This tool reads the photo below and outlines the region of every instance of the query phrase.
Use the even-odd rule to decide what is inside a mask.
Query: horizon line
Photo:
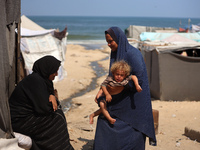
[[[200,19],[200,18],[192,17],[170,17],[164,16],[166,17],[160,16],[96,16],[82,15],[29,15],[21,14],[21,16],[26,15],[24,16],[39,17],[125,17],[129,18],[127,17],[143,18],[170,18],[185,19]]]

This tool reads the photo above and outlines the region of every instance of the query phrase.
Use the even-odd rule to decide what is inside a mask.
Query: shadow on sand
[[[83,145],[82,150],[93,150],[93,146],[94,140],[90,140],[83,138],[79,138],[77,139],[86,143],[87,144]]]

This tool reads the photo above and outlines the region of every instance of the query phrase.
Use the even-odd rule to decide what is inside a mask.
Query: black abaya
[[[72,150],[73,148],[69,141],[69,137],[66,120],[62,110],[60,108],[56,111],[53,110],[52,102],[49,102],[49,96],[52,95],[54,90],[52,81],[48,79],[49,75],[56,73],[60,65],[60,61],[52,56],[45,56],[34,63],[33,69],[33,73],[24,78],[17,86],[9,99],[10,108],[12,125],[14,131],[25,135],[30,136],[33,142],[32,150]]]

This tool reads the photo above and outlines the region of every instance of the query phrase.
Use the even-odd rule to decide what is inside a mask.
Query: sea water
[[[59,29],[61,32],[67,25],[67,29],[68,34],[67,39],[67,44],[79,44],[85,46],[87,49],[92,50],[97,48],[101,48],[101,46],[106,44],[104,32],[107,29],[112,26],[116,26],[120,27],[123,31],[131,25],[145,26],[162,27],[170,27],[178,29],[180,27],[187,28],[189,18],[167,18],[133,17],[90,17],[70,16],[26,16],[39,25],[46,29]],[[96,85],[96,80],[101,76],[107,74],[103,68],[98,66],[98,62],[91,62],[90,66],[91,65],[97,76],[93,78],[91,84],[83,91],[78,92],[73,96],[68,98],[61,101],[62,106],[65,112],[71,107],[71,99],[75,97],[80,96],[94,89]],[[190,18],[191,21],[190,24],[200,24],[200,19]],[[109,59],[108,57],[104,59]]]
[[[145,26],[162,27],[170,27],[178,29],[179,27],[186,28],[189,26],[187,25],[196,24],[194,25],[200,24],[200,18],[169,18],[149,17],[103,17],[75,16],[26,16],[41,26],[46,29],[58,29],[61,31],[67,26],[68,30],[68,34],[67,38],[69,43],[75,44],[86,43],[96,42],[96,44],[100,43],[105,42],[104,31],[108,29],[108,28],[112,26],[116,26],[120,27],[123,31],[131,25]],[[190,22],[188,22],[189,20],[190,19]]]

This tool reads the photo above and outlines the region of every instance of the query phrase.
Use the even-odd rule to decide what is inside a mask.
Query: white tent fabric
[[[34,22],[24,15],[22,15],[21,18],[21,27],[24,28],[32,30],[37,30],[35,31],[42,30],[46,30],[44,28]]]
[[[66,45],[67,39],[66,35],[62,40],[60,40],[55,37],[54,38],[54,33],[55,29],[46,30],[39,27],[37,31],[37,24],[31,21],[27,17],[23,16],[20,18],[22,19],[21,34],[21,40],[20,44],[22,55],[24,59],[26,72],[28,74],[32,73],[32,67],[35,61],[40,58],[47,55],[51,55],[55,57],[59,60],[61,61],[61,66],[58,71],[58,75],[55,79],[54,82],[62,80],[67,74],[67,73],[64,69],[64,65],[66,50]],[[28,21],[30,27],[35,26],[34,30],[25,28],[23,28],[23,26],[27,20]]]
[[[187,38],[178,34],[174,34],[164,39],[163,40],[163,41],[175,44],[179,45],[178,44],[184,45],[182,44],[192,45],[196,45],[200,44],[200,43],[197,42],[193,40]]]
[[[200,26],[198,25],[193,25],[192,23],[192,32],[200,32]]]
[[[14,132],[15,136],[16,137],[18,141],[18,145],[22,148],[26,150],[27,150],[31,149],[32,145],[32,139],[28,136],[18,133]]]
[[[42,57],[47,55],[51,55],[55,57],[62,62],[58,72],[58,76],[55,79],[55,81],[59,81],[63,79],[66,74],[66,72],[63,67],[65,59],[66,47],[66,43],[65,38],[61,41],[55,38],[50,34],[46,34],[48,35],[41,36],[37,36],[29,38],[21,38],[21,50],[25,63],[25,68],[28,74],[30,74],[32,71],[32,67],[34,62],[38,59]]]
[[[21,36],[23,37],[27,36],[25,37],[30,36],[37,36],[46,34],[51,33],[53,34],[53,31],[55,31],[55,29],[43,30],[31,30],[26,28],[22,28],[21,26]]]
[[[18,144],[18,139],[17,138],[13,138],[11,139],[0,139],[0,150],[24,150],[24,149],[19,147]]]

